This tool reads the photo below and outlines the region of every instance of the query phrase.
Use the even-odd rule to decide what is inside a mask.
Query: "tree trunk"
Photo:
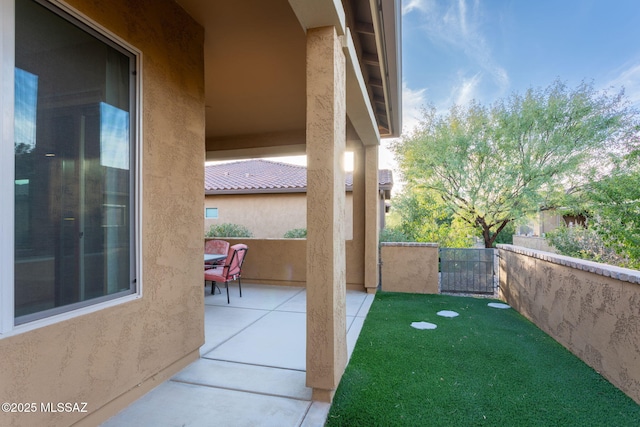
[[[475,222],[481,229],[482,230],[482,234],[485,246],[485,248],[492,248],[493,243],[495,239],[495,235],[492,239],[492,237],[490,233],[490,229],[483,217],[476,217]]]
[[[508,219],[501,222],[500,225],[496,231],[492,236],[490,232],[490,228],[487,225],[483,218],[479,221],[477,221],[482,227],[482,231],[485,244],[485,248],[489,249],[492,248],[497,236],[505,227],[511,220]]]
[[[485,245],[485,248],[490,249],[493,247],[493,243],[495,239],[495,235],[491,237],[489,228],[485,226],[483,226],[483,237]]]

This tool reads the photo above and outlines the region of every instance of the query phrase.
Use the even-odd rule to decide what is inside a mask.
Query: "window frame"
[[[0,277],[0,339],[18,334],[125,303],[141,298],[143,289],[142,270],[142,144],[142,52],[121,38],[59,0],[34,0],[56,13],[56,9],[61,11],[60,16],[85,31],[96,36],[105,43],[129,54],[134,58],[135,68],[131,105],[132,111],[131,130],[133,163],[131,163],[132,175],[131,191],[135,192],[131,200],[134,205],[130,215],[131,227],[133,227],[131,247],[133,264],[134,291],[130,294],[105,300],[98,299],[94,304],[91,299],[77,308],[74,303],[65,311],[24,323],[16,324],[14,307],[15,291],[14,247],[15,243],[15,207],[14,112],[15,92],[14,88],[15,50],[15,0],[0,0],[0,88],[3,95],[0,100],[0,269],[3,273]]]

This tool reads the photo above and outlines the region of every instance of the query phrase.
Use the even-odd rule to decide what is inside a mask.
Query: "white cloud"
[[[403,133],[412,131],[418,124],[420,120],[422,108],[426,106],[427,103],[426,98],[426,93],[427,89],[423,88],[414,90],[408,87],[406,82],[403,82],[402,87],[402,98],[403,106],[402,115]]]
[[[619,74],[606,85],[607,88],[612,87],[617,89],[624,88],[626,95],[633,105],[640,106],[640,64],[636,63],[620,71]]]
[[[407,0],[402,3],[406,3],[402,8],[402,15],[409,13],[414,10],[425,12],[429,10],[431,1],[429,0]]]
[[[465,105],[474,99],[478,98],[477,90],[480,82],[481,82],[481,73],[477,73],[470,78],[462,77],[460,84],[455,87],[454,88],[453,98],[455,99],[455,103],[459,105]]]
[[[458,90],[460,95],[451,97],[451,101],[466,100],[469,94],[477,95],[477,87],[481,80],[481,75],[486,77],[496,88],[493,92],[499,95],[507,91],[510,84],[510,79],[506,70],[496,62],[489,44],[483,30],[484,12],[480,0],[459,0],[455,2],[443,2],[439,3],[432,0],[410,0],[403,9],[404,13],[418,13],[422,28],[430,42],[449,50],[459,51],[480,71],[475,71],[473,76],[462,81]]]
[[[459,0],[458,3],[458,12],[460,27],[462,34],[466,35],[470,32],[469,31],[467,23],[467,12],[466,1],[464,0]]]

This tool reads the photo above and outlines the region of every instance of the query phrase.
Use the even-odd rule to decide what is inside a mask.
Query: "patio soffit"
[[[348,73],[360,73],[365,90],[364,97],[373,117],[372,122],[381,137],[398,136],[400,129],[400,0],[235,0],[176,0],[205,30],[205,45],[206,147],[208,159],[216,159],[215,151],[236,152],[248,150],[259,156],[304,153],[306,120],[306,28],[334,24],[340,32],[350,32],[360,70],[349,70]],[[352,110],[349,114],[355,125],[356,117]],[[348,85],[355,80],[348,75]],[[364,115],[364,104],[358,107]]]

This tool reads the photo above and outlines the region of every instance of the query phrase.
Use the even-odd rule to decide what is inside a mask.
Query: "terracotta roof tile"
[[[245,192],[249,193],[256,192],[302,192],[306,191],[306,167],[284,163],[259,159],[242,161],[205,166],[205,194],[212,194]],[[385,169],[379,171],[379,184],[390,189],[393,183],[392,172]],[[346,172],[345,183],[347,188],[351,188],[353,181],[353,176],[352,172]]]

